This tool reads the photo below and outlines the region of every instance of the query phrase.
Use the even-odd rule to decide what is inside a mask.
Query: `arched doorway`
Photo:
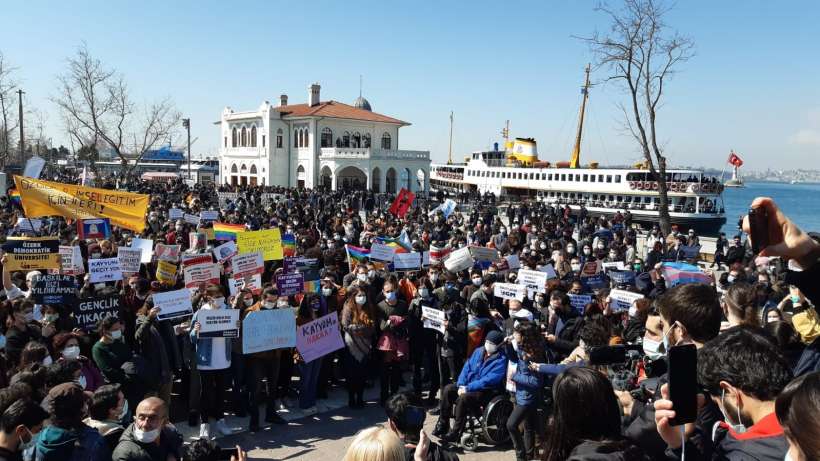
[[[248,185],[248,169],[246,165],[242,164],[240,168],[240,183],[243,187],[244,186]]]
[[[371,191],[377,193],[381,193],[381,173],[380,168],[376,167],[371,170]]]
[[[397,177],[396,171],[392,167],[387,170],[386,177],[386,185],[385,192],[390,193],[396,193]]]
[[[338,171],[336,184],[337,190],[360,190],[366,188],[367,180],[366,174],[360,169],[354,166],[347,166]]]
[[[250,179],[249,181],[251,185],[257,185],[257,177],[258,171],[256,165],[252,165],[250,169]],[[254,131],[256,130],[251,130]]]
[[[328,166],[324,166],[321,170],[320,175],[320,185],[325,188],[329,190],[332,188],[332,174],[333,174],[331,170]]]
[[[303,189],[305,186],[306,173],[303,165],[299,165],[297,169],[297,175],[296,173],[297,179],[297,187],[301,189]]]
[[[238,183],[238,176],[237,178],[238,170],[236,164],[232,164],[230,172],[231,172],[231,185],[235,187]]]
[[[401,188],[404,188],[408,190],[412,190],[411,185],[413,180],[411,172],[409,168],[403,168],[401,174]]]

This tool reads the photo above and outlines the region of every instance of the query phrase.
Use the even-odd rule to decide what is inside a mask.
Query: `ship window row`
[[[503,179],[536,180],[549,181],[571,182],[612,183],[621,183],[622,179],[622,175],[586,174],[530,173],[516,172],[476,170],[468,170],[468,176],[477,177],[483,177]]]

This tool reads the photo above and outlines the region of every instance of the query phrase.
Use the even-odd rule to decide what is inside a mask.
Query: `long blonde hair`
[[[349,447],[342,461],[404,461],[405,457],[404,448],[401,441],[395,433],[388,429],[382,426],[376,426],[362,430],[359,432]]]

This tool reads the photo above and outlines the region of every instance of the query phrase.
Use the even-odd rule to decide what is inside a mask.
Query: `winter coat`
[[[75,460],[92,461],[105,461],[110,459],[111,453],[109,448],[103,437],[97,430],[83,424],[77,429],[66,429],[55,426],[48,426],[38,433],[33,457],[33,461],[71,461]]]
[[[593,441],[589,440],[583,442],[575,447],[571,452],[568,460],[573,461],[643,461],[649,459],[640,448],[627,440],[615,441]]]
[[[484,390],[502,389],[506,376],[507,358],[503,351],[500,349],[485,359],[485,348],[482,346],[475,349],[473,353],[462,369],[458,379],[458,387],[465,386],[468,392],[476,392]]]
[[[183,440],[182,436],[173,426],[167,425],[161,431],[159,444],[153,443],[143,443],[136,440],[133,435],[134,425],[133,423],[127,427],[122,435],[118,444],[111,457],[111,461],[166,461],[169,455],[173,455],[178,460],[182,459],[182,448]]]

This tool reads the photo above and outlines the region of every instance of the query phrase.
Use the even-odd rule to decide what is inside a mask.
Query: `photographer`
[[[406,461],[413,461],[418,443],[419,434],[422,430],[426,414],[424,408],[419,405],[412,393],[404,392],[393,395],[385,404],[385,410],[387,414],[389,428],[404,442]],[[430,461],[451,461],[458,460],[458,456],[452,452],[431,441],[427,453],[425,460]]]

